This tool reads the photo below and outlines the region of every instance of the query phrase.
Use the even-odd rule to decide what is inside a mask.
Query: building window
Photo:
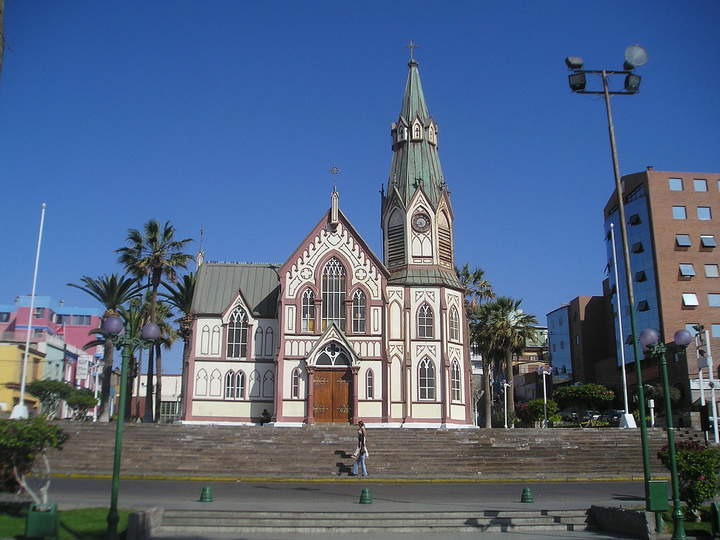
[[[674,219],[677,219],[682,220],[687,219],[686,212],[686,207],[684,206],[673,206],[672,209],[672,214]]]
[[[274,343],[274,333],[272,328],[267,328],[265,334],[265,356],[273,357],[274,353],[273,349]]]
[[[693,180],[694,190],[697,192],[706,192],[708,191],[708,187],[707,180],[705,179],[695,179]]]
[[[451,383],[452,401],[461,401],[461,373],[459,364],[460,363],[456,360],[452,362]]]
[[[395,208],[390,216],[387,227],[387,258],[388,266],[396,266],[404,263],[405,259],[405,251],[404,216],[400,209]]]
[[[366,399],[374,399],[374,374],[372,370],[368,369],[366,373]]]
[[[300,399],[300,389],[301,369],[297,368],[293,370],[291,382],[291,397],[294,399]]]
[[[562,339],[560,342],[560,349],[563,350],[564,350],[564,342]]]
[[[705,276],[711,278],[715,278],[720,277],[720,273],[719,268],[717,264],[705,264],[704,266],[705,272]]]
[[[198,396],[207,396],[207,374],[204,369],[200,369],[196,375],[195,388],[195,394]]]
[[[672,191],[683,191],[683,180],[680,178],[669,178],[668,181],[669,185],[669,189]]]
[[[716,293],[709,293],[708,296],[708,305],[711,307],[720,307],[720,294]]]
[[[312,290],[308,288],[304,292],[302,296],[302,317],[301,328],[303,332],[315,332],[315,308],[314,295]]]
[[[210,335],[210,331],[209,326],[205,325],[201,330],[200,351],[201,355],[207,355],[209,352]]]
[[[683,263],[679,265],[679,272],[682,277],[692,277],[696,275],[693,264],[689,263]]]
[[[580,343],[580,335],[576,335],[576,345],[579,345]],[[535,361],[537,358],[538,357],[535,357]]]
[[[450,311],[449,321],[450,333],[450,340],[460,341],[460,332],[459,313],[456,307],[454,305]]]
[[[45,314],[45,308],[41,307],[35,307],[33,311],[33,318],[43,318]]]
[[[247,316],[245,312],[242,308],[238,307],[232,313],[229,320],[228,329],[227,358],[245,358],[247,355]]]
[[[226,374],[225,381],[225,399],[244,399],[245,376],[243,372],[239,370],[236,374],[230,371]]]
[[[636,272],[635,277],[635,281],[639,282],[643,282],[647,280],[646,272],[643,270]]]
[[[711,208],[709,207],[697,207],[697,218],[700,220],[711,220]]]
[[[434,338],[433,325],[433,313],[431,307],[425,302],[418,310],[418,314],[417,318],[418,322],[418,337],[425,338]]]
[[[256,397],[260,397],[261,393],[261,382],[259,373],[255,369],[251,374],[249,380],[249,384],[250,388],[249,394],[251,398]]]
[[[0,312],[0,323],[8,322],[10,318],[10,312]]]
[[[683,293],[682,296],[682,301],[684,306],[693,307],[693,306],[697,306],[699,305],[697,297],[698,296],[694,293]]]
[[[322,293],[323,297],[322,310],[322,327],[323,331],[327,329],[333,323],[337,325],[340,330],[345,330],[345,290],[346,279],[345,270],[343,266],[337,258],[333,257],[326,265],[323,271],[322,284]]]
[[[255,333],[254,348],[254,356],[257,357],[263,356],[263,332],[262,328],[258,327]]]
[[[366,299],[365,295],[361,290],[357,290],[353,296],[352,315],[352,324],[354,333],[365,333],[366,329]]]
[[[435,400],[435,371],[433,362],[429,359],[423,359],[419,365],[419,400]]]
[[[72,324],[75,325],[86,326],[90,325],[91,319],[92,318],[88,315],[73,315],[72,318]]]
[[[263,397],[274,397],[274,375],[271,370],[267,370],[263,376],[262,389],[262,393]]]
[[[220,326],[218,325],[213,326],[211,341],[210,354],[215,355],[220,355]]]
[[[631,249],[633,253],[640,253],[644,251],[644,248],[642,242],[637,242],[633,244]]]
[[[638,308],[637,306],[638,311],[643,312],[647,311],[651,308],[649,308],[649,304],[647,300],[642,300],[638,302]]]
[[[438,250],[440,262],[452,267],[453,260],[452,253],[452,236],[450,224],[447,216],[445,212],[441,211],[438,217],[437,223],[438,239]]]
[[[675,235],[676,241],[676,245],[679,247],[689,247],[692,245],[690,237],[690,235],[686,234],[677,234]]]
[[[637,225],[641,223],[641,219],[639,215],[640,214],[632,214],[629,219],[629,223],[632,225]]]
[[[714,235],[701,235],[700,238],[702,247],[711,248],[713,248],[717,246],[716,241]]]
[[[712,324],[711,327],[711,331],[712,337],[719,338],[720,338],[720,324]]]

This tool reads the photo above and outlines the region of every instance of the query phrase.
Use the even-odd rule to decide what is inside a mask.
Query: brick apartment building
[[[638,331],[648,327],[659,330],[666,344],[672,342],[674,334],[679,329],[693,330],[693,325],[702,324],[710,331],[712,349],[720,354],[720,252],[717,243],[720,232],[720,173],[658,171],[649,166],[646,171],[624,176],[623,180],[630,258],[634,285]],[[607,255],[611,264],[612,251],[609,239],[610,222],[615,224],[618,257],[619,295],[623,316],[623,332],[621,337],[615,320],[616,355],[618,359],[621,342],[625,342],[625,357],[628,364],[628,385],[634,384],[633,353],[631,345],[627,345],[630,327],[619,226],[616,196],[613,192],[604,209]],[[687,406],[699,397],[698,368],[695,347],[691,343],[686,355],[677,355],[669,362],[671,383],[681,391],[683,405]],[[660,379],[656,361],[643,364],[643,382],[654,383]],[[616,305],[614,276],[611,271],[609,284],[612,306]]]

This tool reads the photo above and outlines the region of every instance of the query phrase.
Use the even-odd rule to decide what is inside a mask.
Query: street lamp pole
[[[129,362],[133,351],[138,348],[147,348],[154,345],[155,341],[160,337],[161,332],[159,326],[153,323],[146,324],[141,331],[141,336],[119,335],[123,329],[123,323],[119,316],[109,316],[102,322],[102,330],[113,337],[113,344],[122,351],[121,375],[118,411],[116,419],[116,427],[110,507],[107,518],[107,539],[112,540],[118,540],[118,528],[119,516],[117,507],[119,488],[121,459],[127,389]]]
[[[565,63],[573,72],[569,77],[570,87],[574,92],[584,94],[603,94],[605,103],[617,200],[624,261],[625,281],[629,310],[639,404],[641,441],[646,505],[650,499],[650,484],[651,474],[646,419],[646,413],[641,366],[642,353],[638,339],[635,303],[624,203],[624,196],[618,161],[610,94],[631,95],[639,91],[640,77],[632,72],[634,68],[646,64],[647,54],[643,48],[637,45],[632,45],[625,50],[625,71],[604,70],[582,70],[583,60],[578,57],[567,57]],[[603,91],[585,91],[586,74],[601,74]],[[610,91],[608,77],[612,74],[625,74],[625,91]],[[625,347],[624,336],[620,336],[620,347]],[[619,284],[616,282],[616,293],[619,299]]]
[[[666,347],[659,339],[658,333],[651,329],[646,329],[641,333],[640,340],[647,349],[649,356],[659,358],[662,378],[668,447],[671,475],[673,506],[672,516],[673,520],[673,531],[672,540],[684,540],[686,537],[683,514],[681,509],[679,481],[677,469],[677,464],[670,395],[670,387],[667,366]],[[686,330],[679,330],[674,337],[674,341],[677,346],[684,348],[691,342],[693,336]]]
[[[503,382],[503,386],[504,408],[504,428],[508,430],[508,419],[507,398],[507,391],[510,386],[511,386],[509,383]]]

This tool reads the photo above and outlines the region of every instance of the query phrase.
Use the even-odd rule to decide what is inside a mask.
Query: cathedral
[[[183,423],[242,424],[257,423],[262,417],[279,427],[327,422],[352,424],[362,419],[368,426],[407,427],[468,427],[473,426],[467,327],[462,290],[454,269],[453,226],[454,216],[438,153],[439,127],[427,110],[416,60],[411,59],[399,117],[391,124],[392,160],[386,188],[382,193],[380,214],[383,238],[383,259],[376,256],[340,209],[338,193],[333,190],[330,207],[282,265],[211,263],[200,258],[193,304],[192,350],[186,364],[187,389],[182,414]]]

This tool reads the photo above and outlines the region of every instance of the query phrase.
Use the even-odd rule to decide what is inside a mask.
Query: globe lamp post
[[[580,57],[567,57],[564,62],[571,73],[568,80],[571,91],[578,94],[586,94],[603,95],[605,104],[618,209],[618,216],[621,235],[624,263],[625,285],[630,315],[631,334],[635,364],[636,381],[639,400],[640,428],[646,505],[649,505],[651,475],[645,405],[641,367],[642,353],[638,339],[632,271],[629,253],[629,246],[624,204],[623,189],[618,160],[610,95],[635,95],[639,90],[641,77],[632,71],[645,64],[648,59],[647,51],[639,45],[631,45],[625,49],[623,70],[583,70],[584,60]],[[586,90],[588,75],[600,75],[603,90]],[[624,75],[624,90],[610,90],[609,75]],[[621,311],[619,283],[615,283],[618,313]],[[625,346],[624,336],[620,336],[620,348]]]
[[[673,427],[670,394],[670,387],[668,375],[665,345],[660,341],[658,332],[652,329],[644,329],[640,335],[640,342],[650,358],[655,357],[659,359],[661,370],[667,428],[668,449],[670,465],[673,500],[673,531],[672,540],[682,540],[686,538],[683,514],[680,506],[679,481],[677,469],[676,452]],[[682,350],[694,339],[688,330],[678,330],[674,336],[674,344]]]
[[[118,536],[117,528],[119,517],[117,508],[124,422],[127,390],[128,368],[131,355],[136,348],[150,348],[161,335],[161,330],[157,324],[149,323],[144,326],[141,331],[141,336],[133,336],[122,334],[124,327],[122,319],[114,315],[105,318],[102,323],[101,328],[104,333],[110,336],[115,347],[122,351],[121,375],[118,411],[116,422],[116,428],[110,509],[107,518],[107,538],[111,540],[117,540]]]

